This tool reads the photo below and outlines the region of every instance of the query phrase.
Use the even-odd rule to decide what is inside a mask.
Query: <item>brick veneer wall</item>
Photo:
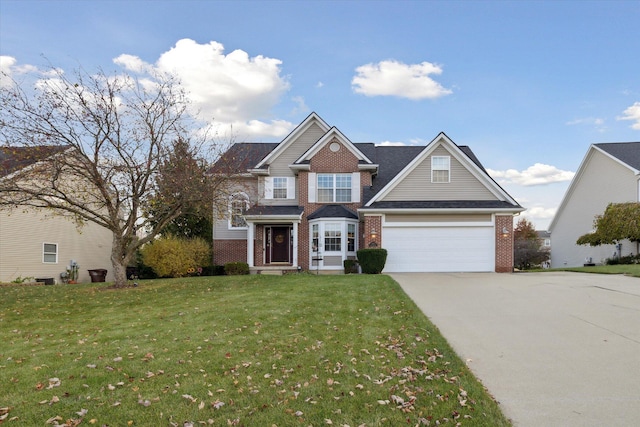
[[[514,256],[513,216],[509,215],[496,215],[495,220],[495,246],[496,250],[495,259],[495,272],[501,273],[508,272],[513,272]],[[503,233],[503,228],[507,229],[508,233],[505,237]]]
[[[381,248],[382,246],[382,238],[381,234],[382,228],[382,215],[373,215],[371,216],[365,216],[364,229],[360,231],[364,234],[364,245],[362,248],[376,247]],[[374,239],[372,236],[374,230],[376,235]]]
[[[247,244],[246,240],[214,240],[213,245],[213,263],[216,265],[223,265],[230,262],[246,262],[247,258]]]
[[[298,245],[298,263],[305,270],[309,269],[311,255],[309,250],[310,244],[309,240],[310,236],[309,223],[304,219],[325,205],[325,203],[308,203],[308,184],[309,172],[320,173],[350,173],[359,171],[358,166],[359,161],[342,143],[340,149],[336,152],[331,151],[329,147],[332,142],[339,142],[335,139],[328,143],[315,154],[310,162],[310,171],[301,171],[298,176],[299,182],[299,203],[304,209],[304,217],[298,229],[299,242]],[[371,174],[366,171],[361,171],[360,178],[360,200],[362,200],[362,188],[371,185]],[[359,203],[344,203],[343,205],[354,212],[362,206],[361,202]],[[359,234],[362,235],[364,225],[360,224]],[[361,244],[361,239],[358,239]]]

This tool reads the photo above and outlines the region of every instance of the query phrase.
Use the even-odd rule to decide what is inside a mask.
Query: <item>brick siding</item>
[[[213,263],[216,265],[223,265],[230,262],[247,262],[247,244],[246,240],[214,240],[213,245]]]
[[[513,272],[514,256],[513,216],[509,215],[496,215],[495,220],[495,239],[496,243],[495,266],[495,272],[502,273],[509,272]],[[506,228],[508,232],[505,236],[503,233],[503,229]]]

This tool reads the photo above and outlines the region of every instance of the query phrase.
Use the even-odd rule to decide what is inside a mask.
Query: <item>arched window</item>
[[[230,200],[229,211],[229,228],[247,228],[247,224],[244,218],[244,213],[249,207],[249,196],[245,193],[236,193],[231,196]]]

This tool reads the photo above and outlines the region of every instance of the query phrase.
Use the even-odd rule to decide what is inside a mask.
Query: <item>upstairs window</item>
[[[432,156],[431,161],[431,181],[434,183],[446,183],[450,182],[450,156]]]
[[[249,200],[248,196],[244,193],[236,193],[231,198],[229,209],[230,211],[229,228],[247,228],[247,224],[244,218],[244,213],[249,207]]]
[[[53,243],[43,243],[43,263],[52,263],[54,264],[58,262],[58,250],[57,244]]]
[[[318,202],[324,203],[339,202],[351,202],[352,200],[351,190],[352,186],[352,174],[317,174],[317,188]]]
[[[287,199],[287,193],[288,183],[286,177],[273,177],[273,199]]]

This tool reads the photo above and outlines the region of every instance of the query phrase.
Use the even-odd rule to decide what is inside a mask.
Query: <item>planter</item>
[[[92,283],[97,282],[105,282],[107,271],[106,269],[91,269],[93,270],[88,270],[91,280]]]

